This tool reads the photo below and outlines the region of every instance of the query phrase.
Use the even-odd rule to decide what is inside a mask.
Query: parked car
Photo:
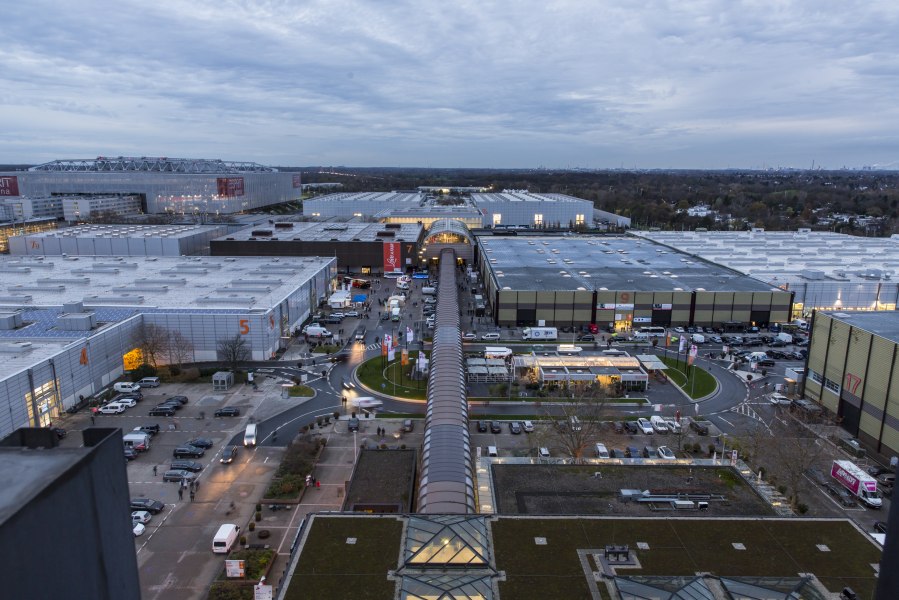
[[[623,421],[623,425],[625,429],[628,434],[640,434],[640,429],[637,424],[633,421]]]
[[[637,426],[641,433],[648,435],[653,434],[653,427],[649,420],[641,417],[637,419]]]
[[[497,434],[502,432],[500,431],[502,431],[500,423],[497,421],[491,421],[490,428],[491,433]]]
[[[135,428],[133,431],[146,433],[152,437],[159,433],[160,429],[160,424],[146,424]]]
[[[194,438],[185,443],[191,446],[207,449],[214,447],[214,443],[211,439],[202,437],[197,437],[199,438]]]
[[[587,333],[589,334],[585,334],[578,337],[578,341],[591,342],[595,341],[596,337],[594,336],[595,335]]]
[[[180,410],[184,407],[179,401],[175,400],[170,400],[157,405],[157,407],[168,407],[176,411]]]
[[[175,414],[175,409],[170,406],[159,405],[150,410],[148,414],[150,416],[158,416],[173,417]]]
[[[178,469],[185,470],[193,472],[199,472],[203,469],[203,465],[197,461],[189,460],[182,460],[172,460],[170,465],[171,469]]]
[[[119,404],[128,408],[133,408],[137,403],[135,399],[129,397],[127,398],[120,398],[116,400],[113,404]]]
[[[136,383],[142,388],[155,388],[160,386],[160,381],[159,377],[146,377],[141,379]]]
[[[661,446],[657,448],[658,457],[667,460],[672,460],[676,459],[675,453],[666,446]]]
[[[141,535],[145,532],[146,528],[142,523],[136,522],[132,522],[132,528],[133,534],[136,538]]]
[[[641,454],[640,450],[634,446],[627,446],[625,453],[627,458],[640,458]]]
[[[487,422],[483,421],[477,421],[477,431],[482,433],[488,431],[488,426]]]
[[[119,414],[123,413],[126,409],[125,405],[117,404],[112,404],[103,406],[98,409],[98,413],[108,415],[112,415]]]
[[[350,318],[358,318],[360,315],[358,311],[354,310],[345,313],[345,317]]]
[[[620,421],[614,421],[610,424],[614,432],[618,434],[622,434],[625,432],[625,428],[624,424]]]
[[[152,514],[148,511],[141,510],[139,511],[133,511],[131,514],[132,522],[133,524],[138,523],[145,524],[149,522],[152,518]]]
[[[173,458],[198,458],[204,456],[205,452],[205,449],[188,445],[186,446],[182,446],[176,447],[173,451]]]
[[[163,475],[163,482],[171,482],[192,481],[196,478],[195,474],[189,471],[181,469],[173,469],[165,471]]]
[[[239,446],[235,445],[229,447],[224,450],[220,459],[220,463],[225,464],[229,464],[235,460],[238,454],[239,450]]]
[[[182,405],[186,405],[188,402],[188,397],[181,395],[176,395],[171,397],[165,402],[168,403],[177,402]]]
[[[131,461],[137,459],[138,455],[137,451],[132,448],[125,447],[123,450],[124,452],[124,456],[127,461]]]
[[[876,477],[882,474],[887,473],[893,473],[892,469],[876,464],[867,467],[866,472],[870,475]]]
[[[709,436],[709,427],[703,422],[692,420],[690,423],[690,428],[694,431],[701,436]]]
[[[477,339],[477,334],[471,332],[467,332],[462,335],[463,342],[464,341],[473,341]]]
[[[821,469],[814,468],[810,468],[805,471],[805,473],[815,484],[823,486],[827,485],[829,483],[829,479],[824,473]]]
[[[155,515],[162,511],[165,505],[160,501],[147,498],[132,498],[130,501],[130,509],[133,511],[147,511]]]
[[[656,448],[652,446],[644,446],[642,453],[642,457],[651,459],[658,458],[658,452]]]
[[[235,417],[240,415],[240,409],[232,407],[224,407],[226,408],[221,408],[215,411],[214,416],[217,417]]]
[[[522,433],[522,429],[520,423],[515,421],[509,423],[509,427],[510,433],[515,434],[517,435]]]
[[[437,299],[433,297],[426,297],[423,301],[424,303],[429,305],[437,303]]]
[[[670,433],[674,434],[678,434],[682,432],[682,427],[678,420],[671,418],[666,418],[664,421]]]
[[[836,483],[828,483],[825,487],[831,495],[833,495],[842,506],[847,507],[852,507],[856,505],[855,497],[846,489]]]
[[[882,486],[887,486],[891,487],[894,486],[895,482],[896,475],[893,473],[887,472],[889,473],[882,473],[876,477],[878,484]]]
[[[521,425],[523,429],[526,433],[530,433],[534,431],[534,426],[532,422],[530,421],[523,421]]]
[[[501,339],[500,338],[500,334],[495,332],[489,332],[491,333],[486,333],[481,335],[479,339],[487,341],[493,340],[493,341]]]

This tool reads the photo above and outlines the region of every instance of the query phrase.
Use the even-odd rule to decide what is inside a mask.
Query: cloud
[[[858,165],[896,161],[898,62],[893,32],[899,22],[899,8],[888,2],[711,1],[586,3],[579,1],[457,2],[374,0],[123,2],[37,0],[8,6],[0,55],[0,162],[37,162],[62,157],[126,154],[213,157],[287,165],[310,164],[516,167],[536,166],[747,167],[782,164]]]

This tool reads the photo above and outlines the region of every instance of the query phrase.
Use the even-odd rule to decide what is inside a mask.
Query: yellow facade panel
[[[685,323],[689,322],[690,316],[690,310],[673,310],[671,315],[671,319],[673,323]]]
[[[827,352],[827,356],[824,374],[826,378],[838,384],[842,382],[844,374],[844,366],[847,354],[849,341],[850,327],[848,324],[834,320],[831,328],[830,337],[828,341],[829,348]]]

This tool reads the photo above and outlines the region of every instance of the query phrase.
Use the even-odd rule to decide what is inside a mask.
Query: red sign
[[[383,267],[384,273],[392,272],[401,270],[401,246],[399,242],[383,242]]]
[[[217,191],[219,196],[232,197],[244,195],[244,178],[240,177],[233,178],[217,178]]]
[[[19,192],[17,176],[2,176],[0,179],[0,196],[19,196]]]
[[[297,174],[292,176],[292,187],[295,188],[301,188],[301,175]]]

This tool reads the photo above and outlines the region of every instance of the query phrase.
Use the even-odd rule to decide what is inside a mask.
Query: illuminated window
[[[497,213],[493,213],[493,226],[496,226],[501,224],[501,220],[502,218],[501,214]]]
[[[536,214],[535,212],[534,217],[534,225],[537,226],[542,226],[543,224],[543,214]]]
[[[575,221],[576,225],[583,225],[585,222],[585,218],[584,214],[576,214],[576,218]]]

